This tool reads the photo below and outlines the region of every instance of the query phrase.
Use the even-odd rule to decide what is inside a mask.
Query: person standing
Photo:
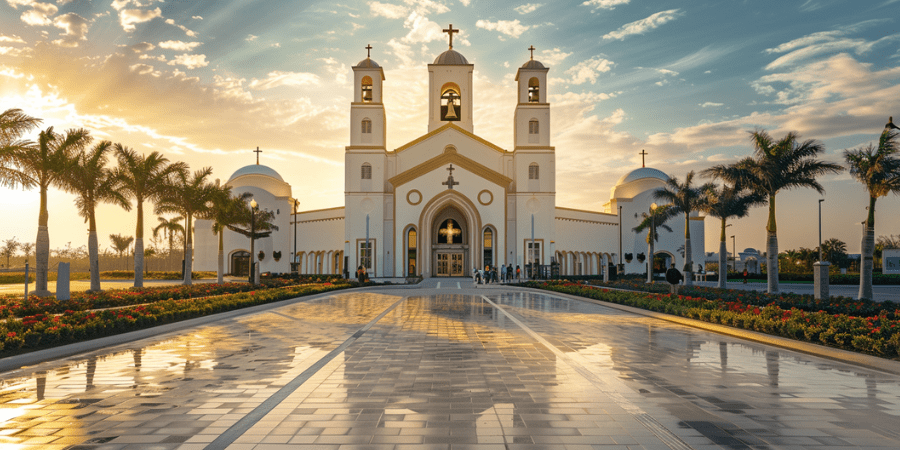
[[[678,286],[683,279],[682,273],[675,268],[675,264],[673,263],[666,273],[666,279],[670,284],[670,293],[677,295],[678,291]]]
[[[743,284],[747,284],[748,282],[748,271],[746,267],[745,267],[743,271]]]
[[[521,273],[521,269],[519,265],[517,265],[516,268],[516,281],[518,282],[520,278]]]
[[[507,280],[507,269],[505,265],[501,265],[501,283],[505,283]]]

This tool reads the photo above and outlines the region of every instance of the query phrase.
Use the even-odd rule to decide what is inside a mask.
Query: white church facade
[[[549,68],[532,58],[517,70],[515,92],[510,92],[514,137],[512,149],[504,149],[478,136],[475,129],[473,75],[474,65],[451,46],[427,66],[429,84],[427,133],[397,148],[387,149],[385,107],[390,107],[389,94],[383,91],[384,71],[370,56],[353,66],[354,99],[350,106],[350,142],[345,148],[345,200],[343,206],[294,214],[291,188],[274,169],[258,164],[239,169],[227,182],[234,193],[251,192],[259,205],[276,213],[277,232],[255,242],[261,272],[289,273],[292,261],[300,274],[348,274],[354,277],[357,267],[364,266],[371,277],[382,278],[471,276],[473,268],[504,265],[525,268],[531,261],[546,267],[556,260],[563,275],[604,275],[609,264],[624,264],[626,273],[645,273],[646,265],[639,257],[647,252],[646,234],[632,231],[653,202],[652,193],[664,185],[667,175],[653,168],[639,168],[621,176],[600,212],[558,206],[556,199],[556,148],[551,145],[551,106],[548,100],[547,77]],[[684,218],[669,220],[672,232],[661,231],[656,250],[661,266],[670,261],[683,267]],[[196,221],[195,270],[216,270],[218,240],[207,221]],[[250,250],[248,238],[227,230],[224,237],[227,274],[245,273]],[[693,261],[705,260],[703,217],[691,218]]]

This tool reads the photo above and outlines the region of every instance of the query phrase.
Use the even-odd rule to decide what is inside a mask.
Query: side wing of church
[[[646,233],[636,234],[632,230],[653,201],[652,192],[663,186],[668,176],[657,170],[643,167],[621,177],[602,212],[559,207],[556,203],[556,150],[550,143],[550,106],[547,89],[548,68],[532,58],[518,69],[514,97],[514,149],[504,149],[475,134],[473,66],[452,44],[428,66],[429,92],[427,133],[397,148],[387,149],[383,68],[369,57],[353,66],[354,98],[350,106],[350,143],[345,148],[345,206],[298,213],[269,238],[256,241],[263,252],[280,251],[287,259],[262,258],[261,271],[288,272],[294,260],[296,270],[304,274],[351,274],[363,266],[371,277],[386,278],[471,276],[473,269],[503,265],[524,268],[533,262],[545,267],[555,260],[565,275],[602,275],[611,264],[625,263],[625,272],[645,273],[646,265],[641,257],[647,250]],[[259,165],[242,168],[228,181],[234,192],[259,192],[261,207],[289,213],[291,203],[273,170]],[[684,256],[678,253],[684,234],[684,220],[671,220],[672,233],[662,231],[655,252],[662,270],[670,263],[683,264]],[[209,226],[197,221],[197,270],[215,270],[215,236],[201,231]],[[238,234],[226,230],[226,272],[238,275],[247,246]],[[704,261],[702,216],[692,222],[694,261]]]

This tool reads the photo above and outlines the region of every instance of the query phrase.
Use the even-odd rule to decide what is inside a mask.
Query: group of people
[[[514,270],[512,264],[504,266],[502,264],[498,270],[496,266],[486,266],[485,269],[473,269],[473,277],[475,284],[485,284],[493,282],[505,283],[520,279],[521,275],[521,268],[517,265]]]

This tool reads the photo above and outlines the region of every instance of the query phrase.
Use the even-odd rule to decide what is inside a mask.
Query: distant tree
[[[41,124],[41,119],[34,118],[25,114],[19,109],[6,109],[0,116],[0,186],[11,188],[19,186],[29,187],[33,185],[31,178],[24,172],[17,167],[23,155],[34,150],[35,144],[28,140],[22,140],[20,136]]]
[[[870,144],[861,148],[845,151],[844,156],[849,166],[851,176],[864,185],[869,196],[869,203],[866,221],[866,234],[862,242],[860,276],[859,299],[873,299],[872,277],[874,269],[875,211],[876,200],[891,193],[900,194],[900,151],[897,140],[898,135],[897,128],[893,124],[891,118],[879,138],[877,147]]]
[[[178,216],[171,219],[168,219],[164,217],[158,217],[159,224],[153,228],[153,236],[156,237],[161,230],[164,233],[168,241],[168,255],[174,251],[175,237],[179,235],[183,236],[184,232],[184,227],[180,223],[183,219],[182,217]]]
[[[643,220],[632,230],[636,232],[641,232],[647,230],[646,242],[648,243],[648,255],[650,255],[647,267],[648,272],[647,277],[647,283],[653,283],[653,263],[655,251],[654,248],[654,243],[659,240],[659,234],[658,230],[661,228],[672,233],[672,228],[664,223],[676,215],[671,205],[664,205],[651,209],[647,212],[639,213]]]
[[[212,167],[207,167],[190,173],[186,170],[181,170],[173,174],[171,183],[167,185],[163,194],[155,209],[156,214],[169,213],[180,214],[185,220],[184,273],[183,285],[192,285],[193,252],[192,245],[193,223],[194,217],[202,217],[207,215],[217,192],[215,185],[209,182],[208,178],[212,173]]]
[[[679,182],[676,178],[669,178],[664,187],[653,193],[654,198],[668,202],[672,205],[673,213],[685,215],[685,236],[684,273],[685,285],[693,285],[693,268],[690,226],[690,216],[693,212],[705,209],[706,200],[703,193],[714,185],[710,183],[700,186],[693,186],[694,171],[690,171],[686,176],[683,183]]]
[[[839,239],[835,238],[831,238],[822,243],[822,253],[826,260],[839,267],[845,267],[847,256],[847,244]]]
[[[36,145],[30,146],[16,155],[16,163],[26,177],[27,183],[20,183],[25,187],[38,187],[40,194],[39,222],[36,243],[36,262],[35,266],[36,284],[34,295],[44,297],[52,294],[47,288],[50,255],[48,226],[49,222],[49,214],[47,204],[47,192],[51,186],[59,186],[65,177],[75,155],[93,140],[85,129],[71,129],[62,134],[57,133],[50,127],[40,133]]]
[[[101,141],[90,150],[82,150],[74,159],[61,183],[63,189],[76,195],[76,200],[75,204],[80,214],[88,224],[88,254],[90,273],[90,292],[97,292],[101,290],[99,260],[99,246],[95,210],[100,203],[111,203],[123,207],[126,211],[130,210],[130,205],[124,195],[120,191],[120,181],[111,169],[107,168],[108,154],[112,149],[112,143],[108,141]]]
[[[4,256],[6,259],[6,267],[9,268],[10,266],[10,259],[16,252],[21,245],[16,239],[15,235],[13,238],[5,240],[0,248],[0,256]]]
[[[726,184],[721,187],[710,186],[702,193],[706,198],[704,211],[709,215],[721,219],[719,254],[718,270],[719,274],[717,287],[726,289],[727,273],[727,247],[726,234],[727,220],[731,218],[741,218],[746,217],[751,206],[763,204],[764,200],[763,196],[737,186],[730,186]]]
[[[110,238],[112,246],[118,255],[120,259],[129,249],[131,245],[134,241],[134,237],[130,236],[123,236],[119,234],[111,234]],[[127,271],[127,264],[125,268]]]
[[[754,148],[753,155],[730,165],[721,165],[712,167],[703,171],[704,175],[720,178],[733,185],[746,187],[754,192],[765,196],[769,209],[769,218],[766,226],[767,234],[767,268],[769,293],[778,293],[778,251],[775,200],[776,196],[781,190],[806,187],[815,189],[818,193],[824,193],[824,189],[815,178],[830,173],[838,173],[843,169],[840,165],[818,160],[816,156],[824,152],[824,145],[814,140],[799,142],[799,136],[792,131],[776,142],[765,130],[758,129],[750,134],[752,144]]]
[[[25,261],[27,263],[29,259],[30,255],[34,248],[34,243],[28,242],[26,243],[22,243],[20,247],[24,255]]]
[[[129,199],[134,199],[136,204],[137,218],[135,236],[135,253],[134,258],[135,276],[134,287],[143,287],[143,248],[144,225],[143,206],[145,201],[158,202],[169,185],[170,178],[179,172],[187,170],[187,166],[181,162],[169,164],[168,159],[158,152],[154,151],[145,156],[120,144],[116,144],[115,148],[119,164],[115,174],[121,183],[121,192]]]

